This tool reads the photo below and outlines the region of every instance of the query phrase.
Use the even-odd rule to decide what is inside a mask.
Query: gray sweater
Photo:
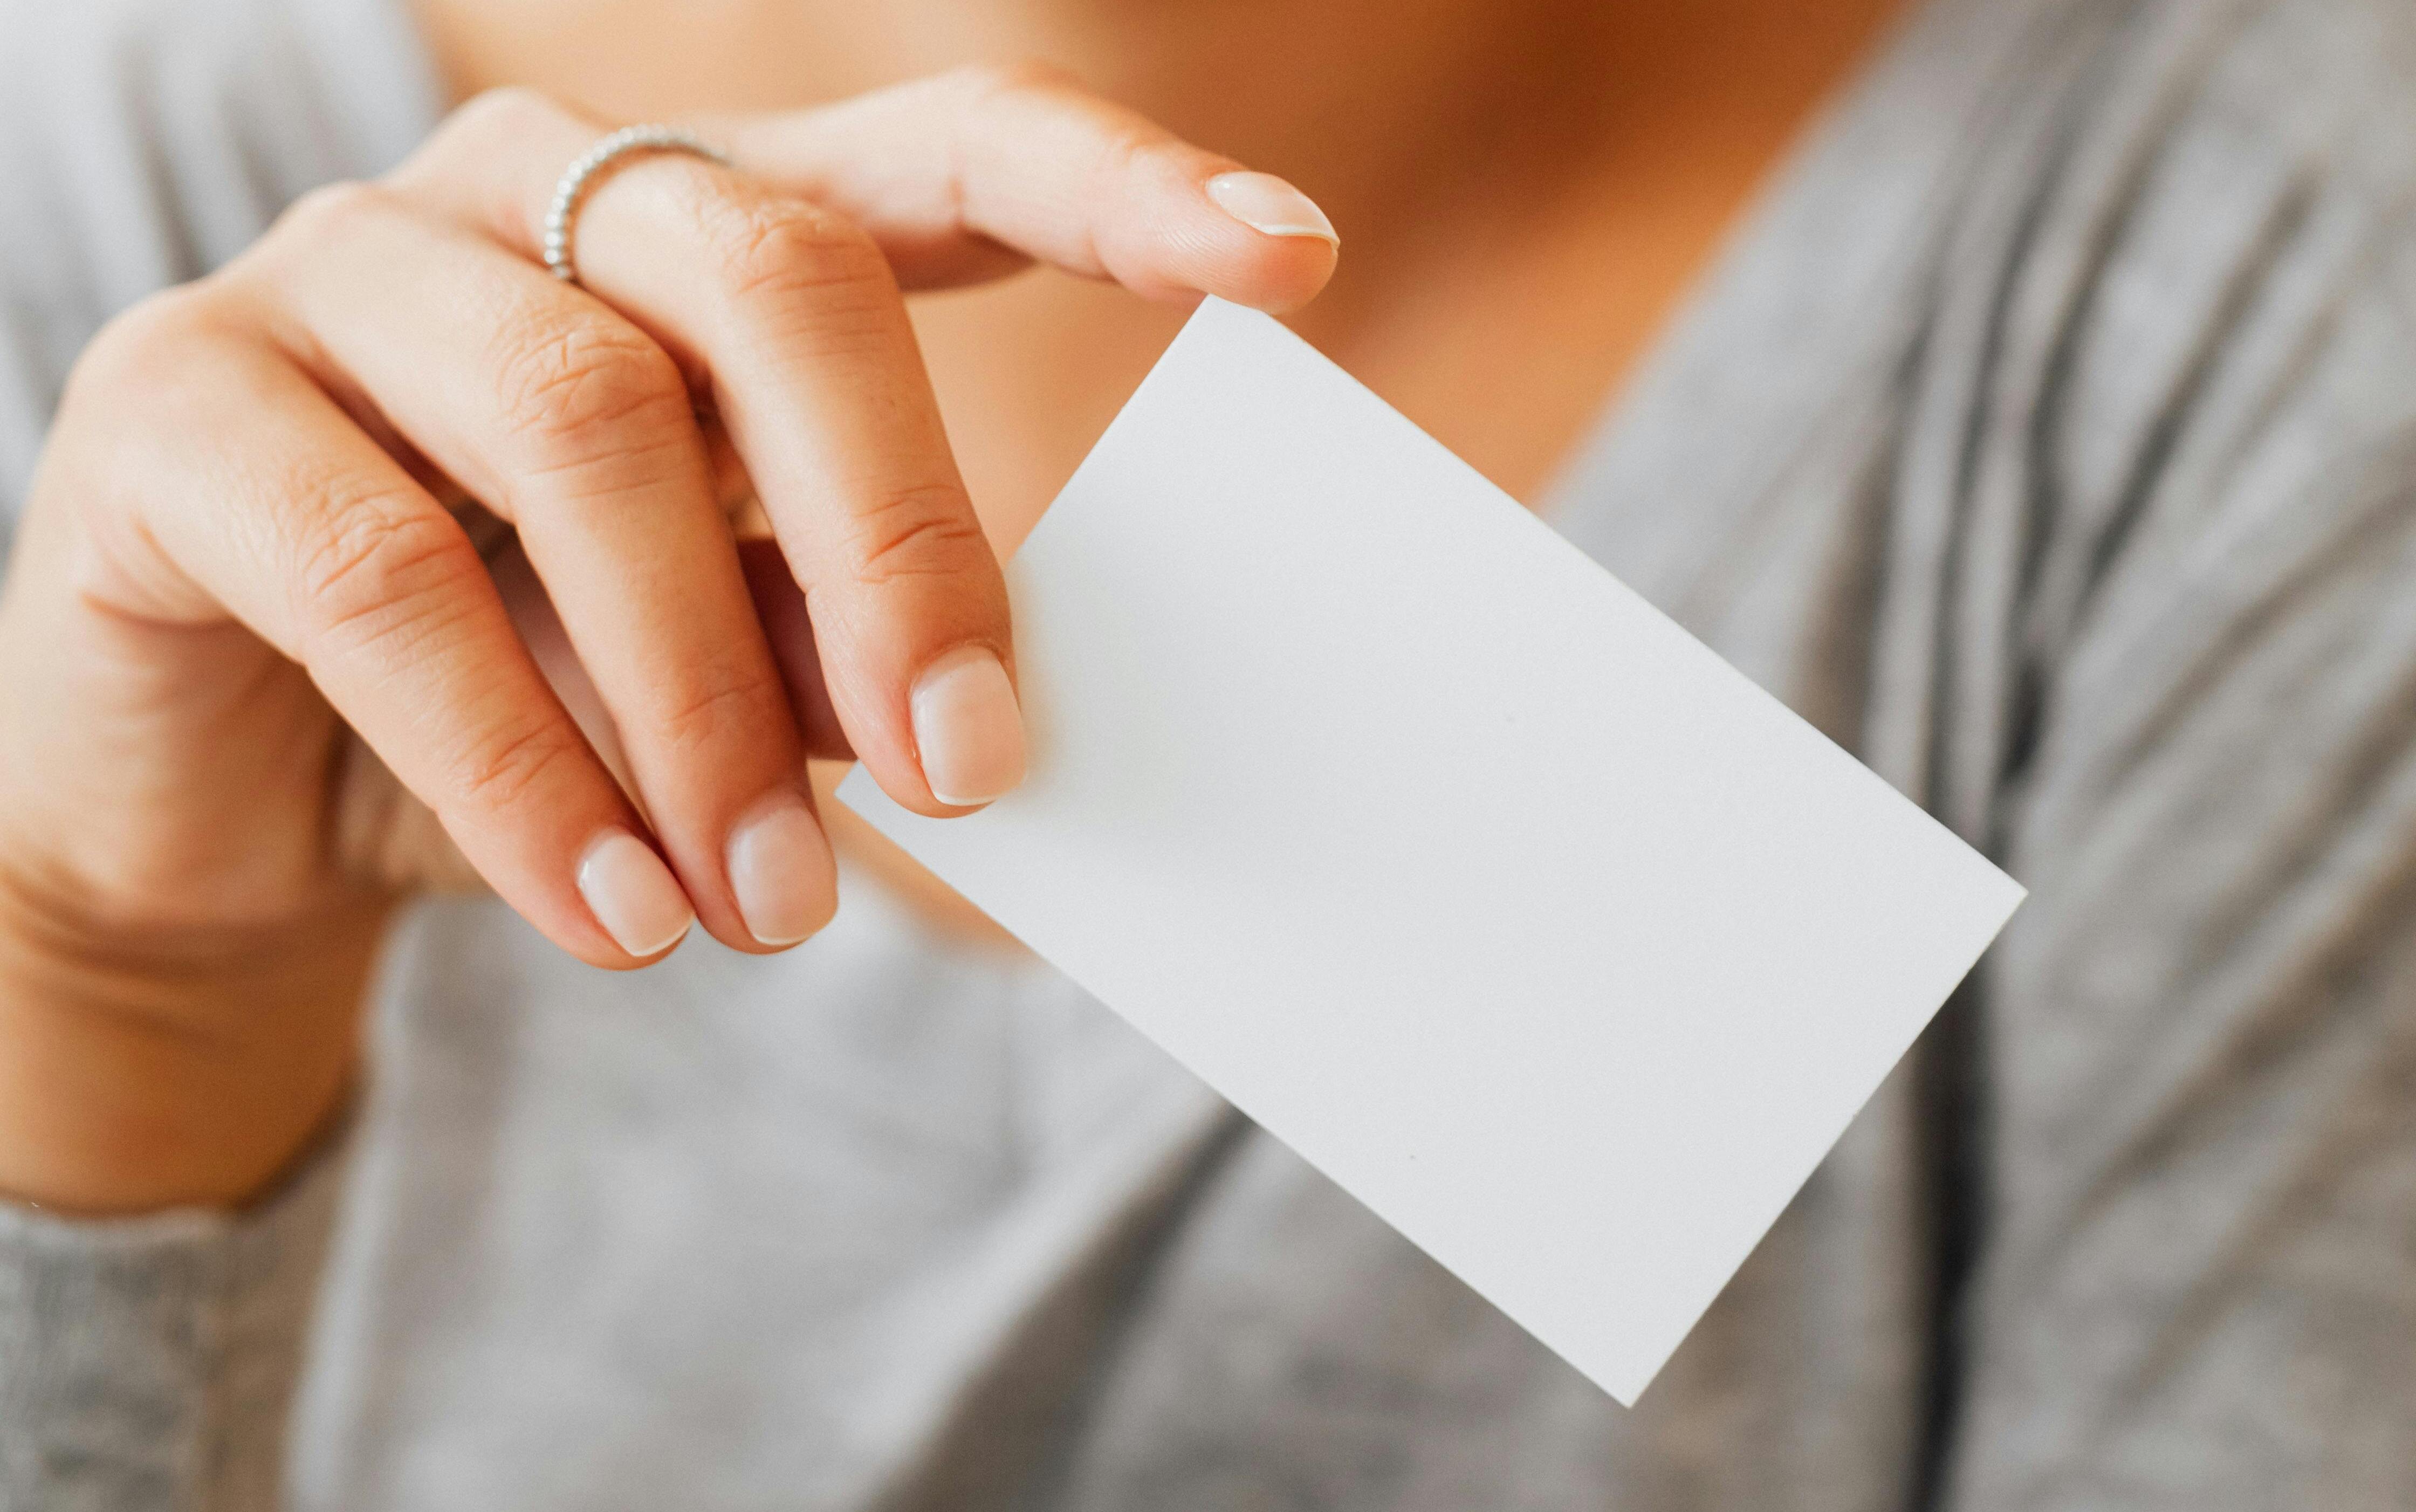
[[[77,1224],[0,1208],[0,1509],[253,1507],[395,1508],[1670,1509],[2375,1508],[2416,1505],[2416,9],[2402,0],[1937,0],[1908,26],[1788,166],[1548,507],[1566,534],[2014,870],[2033,900],[1634,1413],[1623,1412],[1045,967],[937,941],[861,883],[828,935],[781,960],[743,959],[694,939],[662,970],[617,978],[566,961],[491,902],[425,907],[397,940],[382,989],[372,1088],[350,1141],[255,1211]],[[417,45],[382,0],[0,0],[0,499],[16,499],[66,363],[112,308],[228,256],[305,185],[379,169],[427,129],[434,98]]]

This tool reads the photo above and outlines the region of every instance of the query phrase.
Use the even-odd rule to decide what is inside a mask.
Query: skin
[[[396,905],[430,885],[487,885],[559,946],[596,966],[637,968],[577,885],[598,835],[641,836],[717,940],[760,954],[732,888],[731,839],[769,807],[809,801],[808,760],[861,760],[898,801],[935,815],[910,705],[923,670],[971,646],[1011,661],[1012,632],[994,552],[1018,541],[1200,291],[1276,310],[1517,494],[1533,496],[1807,113],[1867,45],[1886,6],[1709,0],[1696,6],[1215,4],[1128,16],[1096,3],[1027,8],[430,0],[423,18],[465,108],[386,181],[314,195],[229,269],[113,322],[78,365],[28,504],[0,610],[0,1192],[79,1213],[244,1202],[272,1183],[340,1108],[355,1075],[362,987]],[[616,173],[581,212],[579,292],[534,265],[542,211],[560,169],[620,119],[695,119],[747,172],[664,156]],[[1240,166],[1276,169],[1317,197],[1351,243],[1261,233],[1222,211],[1202,186]],[[966,913],[898,858],[839,834],[944,921]],[[963,67],[997,55],[1061,59],[1101,93],[1055,67]],[[831,907],[826,853],[811,870],[816,921]]]

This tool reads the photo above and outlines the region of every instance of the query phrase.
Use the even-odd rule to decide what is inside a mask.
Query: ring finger
[[[611,212],[581,266],[595,290],[675,355],[711,402],[757,492],[808,610],[822,690],[848,748],[896,801],[929,814],[955,812],[996,798],[1022,776],[1022,735],[1011,681],[1012,651],[1004,579],[957,470],[896,279],[877,242],[849,218],[692,156],[619,165],[581,218]],[[550,182],[546,170],[591,145],[600,128],[534,96],[502,96],[467,113],[394,179],[399,193],[482,234],[535,219],[543,205],[497,210]],[[500,244],[526,259],[536,246],[506,238]]]
[[[606,308],[481,238],[424,219],[382,189],[356,187],[318,200],[287,239],[309,253],[270,261],[261,294],[288,319],[271,322],[299,358],[334,387],[354,389],[442,471],[518,527],[524,549],[617,730],[639,800],[702,923],[723,942],[750,950],[792,945],[826,922],[837,897],[833,859],[811,808],[797,725],[749,598],[683,374],[654,340]]]

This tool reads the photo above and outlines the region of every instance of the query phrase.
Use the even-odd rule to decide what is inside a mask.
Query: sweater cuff
[[[72,1219],[0,1201],[0,1506],[113,1510],[273,1508],[279,1502],[286,1416],[300,1368],[303,1341],[342,1181],[347,1137],[326,1140],[272,1197],[238,1212],[176,1211],[128,1218]]]

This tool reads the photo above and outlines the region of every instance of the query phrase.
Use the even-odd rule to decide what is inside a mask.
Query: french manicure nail
[[[916,683],[911,697],[912,722],[926,782],[940,803],[969,808],[987,804],[1015,788],[1024,777],[1025,748],[1021,718],[1012,686],[999,657],[985,646],[963,646],[933,661]]]
[[[735,828],[728,847],[729,875],[742,918],[753,938],[766,946],[788,946],[805,940],[829,921],[836,904],[836,870],[833,854],[822,827],[801,795],[784,792]]]
[[[1263,234],[1277,236],[1312,236],[1338,246],[1338,236],[1327,217],[1312,200],[1282,178],[1262,172],[1236,171],[1219,174],[1206,181],[1205,189],[1210,198],[1229,214]]]
[[[684,936],[694,919],[688,900],[667,866],[650,846],[625,829],[610,829],[590,845],[578,869],[576,885],[600,925],[628,955],[648,959],[671,947]]]

